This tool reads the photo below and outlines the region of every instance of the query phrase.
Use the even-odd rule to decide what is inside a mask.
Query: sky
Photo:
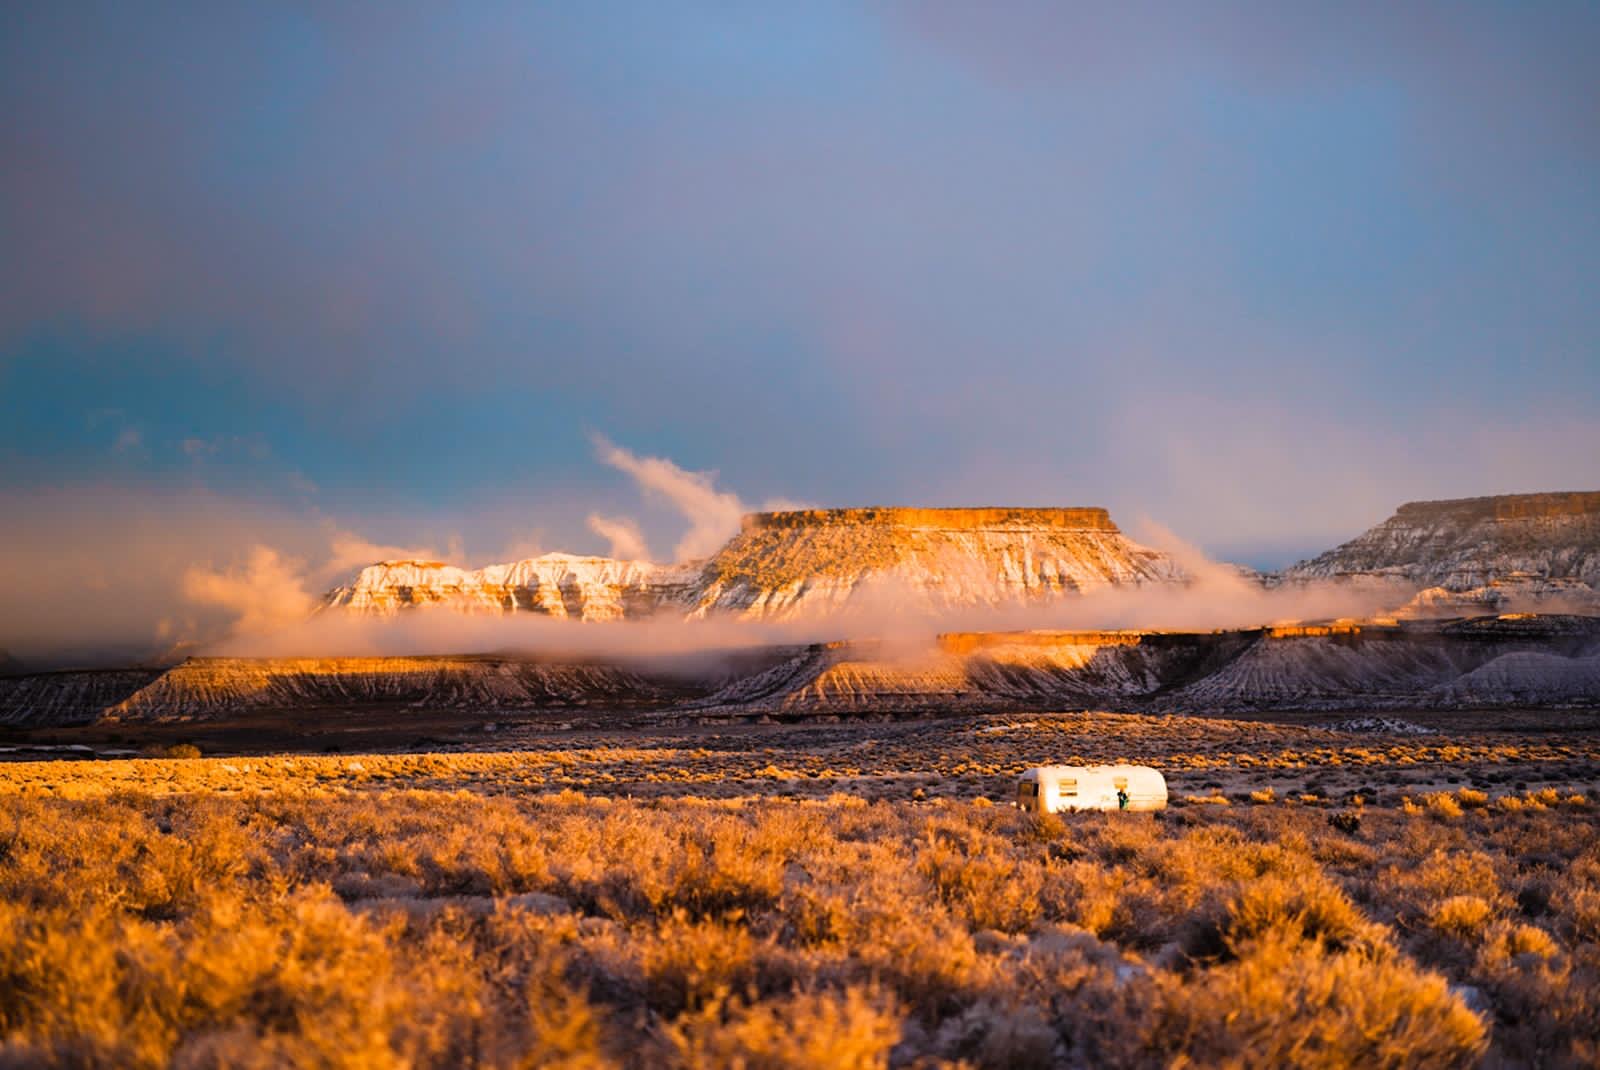
[[[1128,531],[1159,524],[1217,556],[1270,568],[1320,551],[1379,521],[1403,500],[1600,487],[1600,64],[1600,4],[971,3],[113,4],[20,1],[0,12],[0,606],[0,647],[25,644],[50,605],[76,614],[48,625],[111,638],[182,629],[183,578],[197,566],[249,574],[264,546],[321,584],[376,551],[420,550],[474,565],[548,549],[681,556],[715,541],[717,519],[763,505],[1105,505]]]

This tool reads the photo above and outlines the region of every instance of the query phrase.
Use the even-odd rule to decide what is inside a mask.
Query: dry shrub
[[[970,931],[935,913],[917,916],[895,914],[880,916],[863,937],[866,942],[854,948],[854,957],[867,968],[868,976],[879,978],[892,987],[913,1010],[934,1021],[965,1005],[984,978],[984,965]]]
[[[1374,952],[1388,948],[1384,929],[1368,920],[1339,888],[1320,875],[1309,874],[1297,877],[1272,876],[1249,882],[1236,890],[1226,906],[1224,916],[1215,924],[1216,938],[1209,939],[1205,927],[1198,931],[1200,949],[1220,943],[1227,956],[1243,957],[1253,945],[1265,942],[1308,943],[1335,951],[1356,948]]]
[[[1541,960],[1550,960],[1558,954],[1559,948],[1553,937],[1543,929],[1529,924],[1499,921],[1482,928],[1477,964],[1487,973],[1511,966],[1524,955]]]
[[[1353,835],[1359,832],[1361,825],[1361,818],[1358,813],[1351,811],[1342,811],[1329,815],[1328,822],[1331,827],[1347,835]]]
[[[195,759],[201,756],[200,748],[192,744],[180,743],[168,745],[153,744],[140,748],[139,752],[142,757],[153,758],[182,759]]]
[[[1059,920],[1068,920],[1091,933],[1102,934],[1116,928],[1123,928],[1132,922],[1126,897],[1127,881],[1115,872],[1093,864],[1075,862],[1066,867],[1063,881],[1044,890],[1062,892],[1067,900],[1062,909],[1051,913]]]
[[[1485,899],[1472,895],[1455,895],[1438,902],[1433,908],[1427,921],[1436,930],[1466,940],[1474,939],[1481,935],[1494,913],[1494,907]]]
[[[1004,1002],[999,1003],[985,999],[977,1002],[943,1023],[931,1044],[941,1055],[954,1061],[957,1066],[973,1065],[990,1070],[1009,1070],[1013,1068],[1048,1067],[1055,1064],[1054,1054],[1062,1039],[1040,1008],[1032,1005],[1018,1006]]]
[[[1479,947],[1471,980],[1487,993],[1498,1017],[1495,1035],[1496,1048],[1511,1053],[1521,1065],[1593,1066],[1600,1049],[1600,949],[1588,944],[1565,954],[1553,936],[1537,927],[1500,922],[1493,924]]]
[[[1600,888],[1593,885],[1567,886],[1558,891],[1552,903],[1558,914],[1568,927],[1573,940],[1577,942],[1600,943]]]
[[[736,916],[720,921],[691,920],[681,908],[666,921],[643,935],[642,961],[648,1002],[654,1010],[672,1017],[752,985],[756,976],[756,942]]]
[[[1328,1064],[1463,1063],[1483,1052],[1484,1028],[1431,970],[1438,970],[1496,1014],[1493,1058],[1582,1064],[1600,1033],[1600,828],[1561,808],[1479,809],[1470,820],[1436,820],[1368,806],[1359,842],[1328,829],[1326,813],[1299,807],[1192,808],[1162,815],[1076,814],[1045,822],[1007,807],[945,803],[626,801],[566,795],[519,799],[375,787],[358,794],[163,797],[109,794],[82,801],[0,797],[0,1031],[12,1061],[141,1066],[503,1066],[784,1065],[959,1061],[969,1065]]]
[[[407,968],[395,958],[399,924],[374,925],[347,913],[325,889],[309,888],[275,902],[249,907],[225,898],[209,902],[176,932],[166,923],[135,922],[102,912],[46,915],[30,924],[12,913],[0,957],[0,1026],[61,1054],[71,1050],[96,1051],[110,1064],[157,1067],[175,1059],[194,1065],[226,1065],[251,1059],[303,1065],[379,1065],[399,1056],[436,1064],[460,1057],[473,1023],[482,1014],[475,983],[450,969],[453,941],[428,941],[429,969]]]
[[[534,1070],[596,1070],[622,1064],[608,1049],[601,1011],[585,996],[569,987],[557,975],[534,978],[527,987],[528,1034],[505,1053],[505,1065]]]
[[[1506,796],[1496,800],[1494,805],[1499,809],[1510,812],[1530,810],[1539,811],[1553,808],[1563,801],[1561,793],[1552,787],[1528,792],[1521,796]],[[1581,806],[1585,801],[1580,794],[1574,797],[1581,801],[1574,805]]]
[[[1462,807],[1455,796],[1448,792],[1438,792],[1425,794],[1423,798],[1424,809],[1434,816],[1441,818],[1456,818],[1462,816]]]
[[[1473,897],[1486,901],[1496,912],[1510,905],[1510,897],[1502,890],[1494,857],[1482,851],[1435,849],[1418,862],[1387,867],[1379,876],[1378,891],[1391,905],[1396,915],[1412,919],[1429,919],[1440,903],[1453,897]]]
[[[938,895],[958,916],[967,919],[970,928],[1014,932],[1029,929],[1042,913],[1039,889],[1049,886],[1053,875],[1043,866],[1029,866],[1021,870],[1014,860],[995,851],[975,856],[964,855],[948,846],[936,843],[922,852],[917,868],[933,886]]]
[[[737,1067],[747,1070],[810,1070],[821,1066],[846,1070],[875,1070],[889,1066],[889,1052],[902,1036],[899,1018],[892,997],[872,987],[850,986],[839,992],[800,992],[755,1003],[739,999],[714,1001],[664,1030],[666,1062],[690,1070]]]
[[[1188,985],[1170,990],[1171,1031],[1182,1037],[1180,1051],[1197,1064],[1291,1067],[1457,1067],[1477,1060],[1487,1049],[1486,1025],[1454,996],[1442,976],[1421,971],[1394,956],[1332,951],[1275,933],[1253,947],[1251,953],[1237,962],[1205,972]]]
[[[1035,1006],[1044,1011],[1057,1041],[1067,1047],[1063,1058],[1058,1050],[1053,1057],[1070,1065],[1130,1065],[1151,1061],[1157,1032],[1162,1028],[1157,972],[1125,957],[1116,946],[1072,927],[1051,927],[1034,934],[1005,975],[1012,986],[997,1010],[1009,1009],[1012,1014],[989,1030],[971,1022],[954,1034],[941,1034],[939,1052],[944,1057],[973,1059],[1012,1058],[1014,1065],[1027,1065],[1024,1056],[1048,1053],[1033,1016],[1018,1017],[1019,1007]]]

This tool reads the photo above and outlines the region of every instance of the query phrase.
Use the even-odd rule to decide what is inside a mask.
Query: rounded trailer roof
[[[1115,776],[1153,774],[1161,776],[1160,771],[1151,766],[1124,764],[1116,765],[1091,765],[1085,766],[1059,765],[1039,766],[1024,770],[1023,777],[1047,775],[1075,775],[1094,774]]]

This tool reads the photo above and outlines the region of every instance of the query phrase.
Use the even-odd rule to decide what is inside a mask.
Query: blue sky
[[[78,497],[187,503],[225,501],[319,531],[331,524],[383,543],[448,543],[479,563],[515,545],[604,550],[585,518],[595,509],[637,517],[653,546],[669,547],[684,518],[596,458],[592,435],[705,472],[749,504],[777,498],[816,504],[1106,504],[1130,529],[1148,517],[1223,555],[1271,565],[1353,535],[1405,499],[1599,486],[1600,280],[1600,8],[1592,4],[1162,4],[1089,7],[1023,0],[993,4],[9,4],[0,21],[0,496],[31,506],[39,546],[73,539]],[[205,547],[218,562],[248,552],[250,532],[234,530]]]

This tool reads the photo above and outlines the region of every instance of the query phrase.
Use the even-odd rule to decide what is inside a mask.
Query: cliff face
[[[105,711],[158,680],[163,675],[161,670],[129,669],[48,672],[0,677],[0,725],[33,727],[92,722],[102,717]]]
[[[590,662],[545,662],[503,657],[434,657],[318,658],[247,659],[243,658],[190,658],[103,711],[103,719],[136,721],[183,719],[250,710],[334,707],[352,705],[520,710],[596,706],[614,710],[669,702],[682,697],[680,689],[621,665]]]
[[[395,561],[371,566],[325,598],[325,607],[385,615],[431,605],[467,612],[530,613],[586,620],[633,618],[664,612],[693,616],[728,613],[747,618],[786,618],[834,612],[879,593],[899,608],[932,610],[1011,605],[1114,584],[1165,582],[1182,578],[1170,560],[1125,538],[1103,509],[875,509],[759,513],[746,517],[742,531],[707,562],[677,567],[557,554],[469,571],[437,562]]]
[[[746,518],[743,530],[706,565],[694,610],[698,615],[724,611],[751,618],[784,618],[843,609],[850,603],[879,595],[897,608],[937,610],[1022,604],[1111,585],[1167,582],[1181,579],[1181,572],[1165,555],[1128,541],[1102,509],[861,509],[759,514]]]
[[[1400,506],[1394,516],[1347,543],[1283,572],[1284,580],[1391,578],[1406,581],[1423,589],[1408,610],[1415,613],[1495,610],[1545,604],[1573,610],[1600,611],[1600,492],[1513,495],[1415,503]]]
[[[583,620],[609,620],[650,615],[665,605],[682,605],[698,576],[698,568],[665,567],[641,562],[553,553],[521,561],[468,570],[439,562],[389,561],[366,567],[348,584],[328,592],[323,607],[387,616],[418,607],[438,606],[462,612],[526,613]]]

